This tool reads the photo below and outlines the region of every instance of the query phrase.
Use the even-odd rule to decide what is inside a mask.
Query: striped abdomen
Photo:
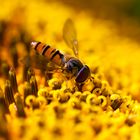
[[[63,66],[65,62],[64,61],[64,55],[54,48],[50,47],[50,46],[40,42],[32,42],[31,44],[36,51],[40,54],[44,56],[49,60],[60,66]]]

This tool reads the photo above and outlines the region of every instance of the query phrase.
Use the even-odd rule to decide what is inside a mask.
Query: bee
[[[71,76],[69,77],[74,77],[76,82],[78,83],[82,83],[86,81],[89,77],[90,75],[90,71],[89,67],[81,62],[78,58],[78,44],[76,32],[74,24],[72,20],[68,18],[64,24],[63,31],[63,36],[64,40],[68,46],[72,49],[75,55],[75,57],[70,57],[61,53],[60,51],[54,48],[49,45],[45,44],[41,42],[31,42],[31,45],[36,52],[43,56],[48,60],[52,62],[58,66],[60,66],[61,69],[69,75]]]

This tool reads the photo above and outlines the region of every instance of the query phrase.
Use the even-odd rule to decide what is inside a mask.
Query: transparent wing
[[[35,52],[31,55],[28,55],[20,59],[19,62],[24,65],[28,67],[30,66],[37,69],[43,70],[46,71],[44,70],[50,71],[58,69],[61,69],[61,67],[60,67],[48,60],[43,56]]]
[[[73,51],[76,57],[78,57],[78,46],[77,35],[75,27],[73,21],[71,19],[67,19],[65,23],[64,22],[63,31],[63,37],[66,43]]]

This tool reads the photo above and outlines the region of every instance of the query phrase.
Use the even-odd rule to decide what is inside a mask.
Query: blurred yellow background
[[[137,1],[128,0],[118,1],[113,1],[109,0],[103,1],[102,0],[98,1],[83,1],[57,1],[53,0],[49,1],[45,0],[37,1],[38,0],[26,1],[20,1],[16,0],[12,1],[13,2],[6,0],[1,2],[1,7],[0,18],[7,20],[13,19],[20,24],[28,31],[35,40],[44,42],[50,44],[64,52],[68,52],[72,54],[72,52],[65,44],[62,37],[62,28],[64,23],[67,18],[72,18],[75,24],[77,32],[80,49],[79,50],[80,58],[92,68],[98,67],[106,78],[115,89],[120,88],[124,88],[133,94],[139,94],[139,85],[140,77],[139,70],[140,66],[139,57],[140,52],[139,43],[140,28],[139,27],[139,8],[138,10],[139,2]],[[108,80],[113,79],[112,83]],[[118,74],[118,68],[120,72]],[[112,76],[115,74],[116,76]]]

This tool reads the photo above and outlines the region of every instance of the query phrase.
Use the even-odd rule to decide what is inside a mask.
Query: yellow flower
[[[140,61],[140,52],[139,43],[125,36],[125,31],[122,36],[118,35],[117,26],[110,20],[100,19],[95,16],[88,14],[82,5],[82,1],[77,1],[76,11],[71,7],[56,1],[51,2],[42,0],[38,1],[33,0],[29,1],[25,0],[22,2],[15,0],[11,2],[10,0],[1,1],[0,18],[0,93],[0,139],[22,140],[42,140],[51,139],[60,140],[72,140],[76,139],[81,140],[90,140],[94,139],[98,140],[119,139],[140,139],[139,131],[140,129],[140,97],[139,95],[140,87],[139,83],[140,79],[139,71]],[[78,46],[79,59],[84,65],[88,65],[91,73],[86,81],[82,83],[76,83],[75,79],[77,74],[72,75],[65,72],[66,67],[56,66],[49,60],[38,54],[32,49],[30,43],[33,41],[39,41],[44,42],[60,51],[64,56],[73,57],[72,48],[76,49],[75,45]],[[68,40],[77,43],[72,46],[66,46],[64,42],[62,29],[67,18],[71,18],[76,28],[72,34],[76,40]],[[123,24],[119,26],[123,26],[125,23],[126,18],[124,18]],[[126,24],[126,32],[130,30]],[[88,2],[83,5],[89,6]],[[78,69],[74,69],[73,74]],[[75,67],[74,63],[71,67]],[[56,50],[53,50],[50,55]],[[123,27],[121,27],[123,33]],[[84,76],[85,72],[81,77]],[[71,27],[70,34],[72,29]]]

